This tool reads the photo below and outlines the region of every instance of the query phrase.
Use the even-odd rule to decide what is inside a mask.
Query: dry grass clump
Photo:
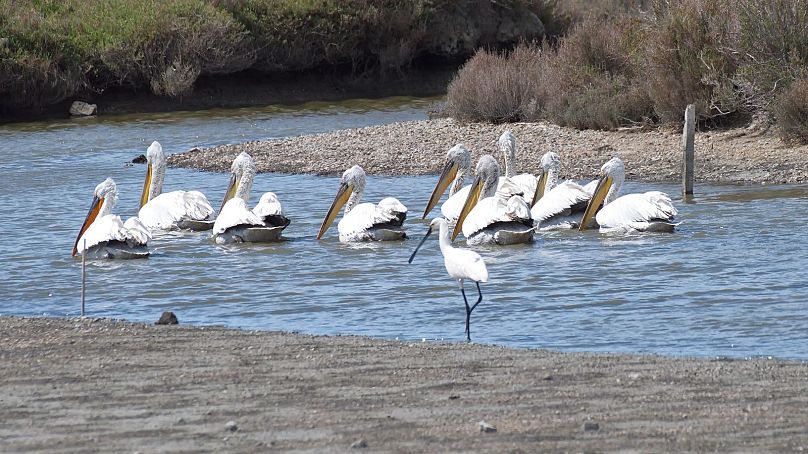
[[[789,88],[782,93],[775,104],[775,115],[779,126],[780,134],[785,142],[808,143],[808,79],[800,79],[793,82]]]
[[[541,81],[541,50],[538,46],[520,45],[511,53],[498,53],[481,50],[464,65],[448,86],[446,114],[464,121],[481,121],[497,123],[523,121],[536,117],[543,101],[536,97],[543,92],[539,89]]]

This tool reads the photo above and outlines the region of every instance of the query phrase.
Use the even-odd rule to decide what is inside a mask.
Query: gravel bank
[[[655,356],[567,353],[460,344],[385,341],[353,336],[329,337],[197,327],[143,325],[111,320],[0,317],[0,438],[3,452],[41,451],[56,452],[249,452],[273,450],[348,452],[363,445],[371,452],[504,452],[508,451],[771,452],[798,451],[808,448],[808,393],[808,364],[764,359],[743,360],[668,358]],[[480,431],[481,420],[497,428]]]
[[[458,142],[470,147],[474,154],[496,153],[495,143],[501,133],[508,128],[517,136],[521,170],[535,172],[542,154],[551,148],[561,155],[564,177],[576,179],[592,178],[603,163],[614,156],[619,156],[626,162],[628,179],[651,181],[671,181],[680,179],[681,165],[681,132],[661,129],[645,132],[630,132],[581,131],[545,123],[525,123],[502,125],[476,124],[460,124],[448,118],[399,123],[276,140],[250,142],[191,151],[171,156],[168,160],[172,165],[210,171],[229,171],[230,163],[239,152],[246,151],[254,157],[260,172],[307,173],[337,175],[353,164],[360,164],[371,174],[398,175],[428,174],[439,172],[446,151]],[[788,147],[773,132],[760,133],[742,129],[696,133],[696,180],[708,182],[797,183],[808,182],[808,146]]]

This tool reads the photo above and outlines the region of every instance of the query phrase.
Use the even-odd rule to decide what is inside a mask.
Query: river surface
[[[683,203],[677,185],[628,182],[625,191],[664,190],[673,196],[682,223],[676,234],[618,235],[570,232],[541,235],[533,245],[479,250],[489,266],[490,282],[482,286],[485,299],[472,316],[472,336],[477,342],[572,351],[632,352],[706,356],[808,358],[808,301],[805,282],[808,245],[804,221],[808,186],[741,186],[697,185],[695,203]],[[132,261],[91,261],[87,269],[87,315],[151,322],[164,310],[174,310],[182,323],[326,334],[357,334],[409,340],[464,340],[464,312],[461,292],[445,272],[436,239],[428,241],[412,265],[406,261],[427,227],[419,218],[437,177],[368,177],[365,201],[395,194],[410,210],[408,242],[351,246],[338,243],[335,224],[321,242],[313,239],[337,188],[339,178],[304,175],[260,174],[254,183],[252,205],[263,191],[276,191],[292,221],[281,244],[216,246],[205,233],[170,233],[154,236],[149,259]],[[433,100],[395,98],[386,100],[188,113],[149,114],[0,126],[0,210],[5,217],[0,245],[0,314],[77,316],[80,305],[81,262],[69,254],[90,203],[94,186],[110,175],[118,183],[120,198],[115,214],[134,215],[146,167],[126,163],[157,139],[168,153],[205,146],[423,118]],[[220,204],[229,175],[169,168],[164,190],[197,189],[207,194],[215,208]]]

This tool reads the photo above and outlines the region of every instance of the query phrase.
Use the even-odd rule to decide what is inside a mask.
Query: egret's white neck
[[[149,191],[148,202],[160,195],[162,191],[165,175],[166,166],[165,161],[161,159],[157,159],[152,164],[152,176]]]
[[[613,175],[613,182],[605,199],[604,200],[604,205],[608,204],[618,198],[619,194],[625,179],[625,174],[622,172],[615,172]]]
[[[441,251],[445,254],[446,249],[452,247],[448,222],[445,221],[440,223],[439,234],[439,243]]]
[[[461,189],[463,185],[465,177],[465,169],[459,169],[457,173],[453,184],[450,190],[449,196],[451,197]]]

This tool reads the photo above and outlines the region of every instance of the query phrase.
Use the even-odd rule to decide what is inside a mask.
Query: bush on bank
[[[80,92],[101,92],[110,87],[126,86],[149,89],[157,95],[178,96],[188,93],[199,75],[237,72],[249,68],[264,72],[310,70],[325,67],[341,67],[356,73],[402,71],[418,56],[431,55],[443,58],[466,59],[479,46],[508,46],[520,39],[540,39],[543,32],[541,19],[553,13],[553,0],[315,0],[0,0],[0,105],[42,106],[64,100]]]
[[[791,88],[795,80],[808,79],[808,3],[803,0],[660,0],[644,2],[615,0],[598,4],[612,5],[607,14],[600,8],[597,15],[581,13],[579,3],[568,34],[540,48],[527,46],[512,53],[494,55],[481,49],[459,72],[449,86],[446,113],[464,120],[497,122],[545,119],[560,124],[583,128],[609,129],[637,123],[679,123],[687,103],[695,103],[700,121],[714,125],[737,123],[761,112],[774,114],[784,136],[791,140],[808,141],[808,134],[797,132],[806,128],[804,112],[808,111],[804,82]],[[491,82],[486,78],[496,60],[502,69],[508,68],[513,73],[496,78],[520,80],[533,90],[520,90],[516,100],[512,92],[492,92]],[[511,117],[500,116],[498,105],[532,106]],[[474,97],[492,105],[469,107]]]

